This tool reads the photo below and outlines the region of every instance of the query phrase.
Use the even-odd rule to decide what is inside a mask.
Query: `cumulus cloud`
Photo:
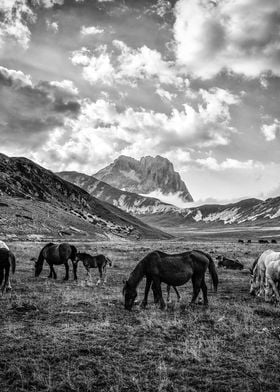
[[[176,21],[174,25],[174,35],[176,43],[176,54],[178,63],[184,67],[186,71],[203,78],[211,78],[222,70],[226,69],[252,77],[258,76],[263,72],[269,70],[280,76],[280,4],[278,0],[238,0],[234,1],[226,0],[215,1],[209,0],[179,0],[176,6]]]
[[[263,168],[263,166],[260,162],[256,162],[252,160],[242,161],[241,161],[234,159],[228,158],[222,162],[218,162],[216,158],[212,157],[206,157],[208,158],[195,159],[194,164],[200,167],[207,168],[213,171],[222,171],[232,169],[250,169]]]
[[[105,31],[102,29],[94,26],[90,26],[88,27],[82,26],[81,30],[81,34],[85,36],[90,35],[94,35],[103,33]]]
[[[274,119],[274,122],[271,124],[264,124],[261,128],[261,130],[267,141],[272,141],[276,139],[276,137],[280,135],[280,122],[278,119]]]
[[[34,5],[45,8],[49,8],[56,4],[63,4],[65,0],[37,0],[33,2],[26,0],[1,0],[0,5],[0,47],[3,45],[7,38],[12,39],[16,41],[25,48],[27,48],[31,37],[31,32],[28,26],[36,21],[36,14]],[[58,27],[55,22],[50,23],[48,27],[55,29]]]
[[[56,127],[63,126],[66,119],[77,117],[80,111],[80,103],[76,96],[77,90],[71,81],[65,80],[61,82],[56,81],[48,82],[42,81],[36,84],[33,84],[30,76],[20,71],[11,70],[4,67],[0,67],[0,101],[1,123],[1,145],[22,146],[28,145],[31,149],[39,145],[48,138],[48,133]]]
[[[188,148],[195,147],[205,148],[228,144],[233,130],[229,125],[230,116],[227,106],[238,102],[237,98],[228,92],[218,89],[213,89],[207,93],[203,89],[200,93],[201,103],[196,110],[188,104],[184,105],[182,110],[173,109],[169,115],[163,113],[150,110],[127,108],[121,109],[114,103],[104,99],[100,99],[94,102],[87,99],[82,102],[81,112],[77,118],[67,120],[63,128],[57,129],[50,135],[49,143],[44,147],[48,154],[55,155],[63,168],[68,167],[77,170],[84,166],[88,172],[90,166],[101,166],[121,154],[129,155],[139,158],[143,153],[152,155],[156,153],[163,154],[171,159],[175,152],[176,157],[175,161],[182,166],[191,160],[190,154],[183,146]],[[76,161],[71,164],[71,160],[75,156]],[[228,165],[235,163],[229,160]]]
[[[161,53],[156,50],[152,50],[145,45],[137,49],[130,48],[124,42],[114,39],[113,44],[116,51],[109,51],[107,45],[100,45],[95,51],[91,52],[85,47],[72,53],[71,60],[74,65],[83,66],[83,77],[92,84],[99,82],[105,84],[121,83],[135,86],[137,81],[145,79],[154,80],[163,84],[173,85],[179,87],[184,86],[184,80],[178,73],[172,61],[167,61],[163,59]]]

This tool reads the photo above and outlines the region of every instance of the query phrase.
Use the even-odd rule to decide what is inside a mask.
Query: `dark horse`
[[[75,246],[66,243],[56,244],[50,243],[45,245],[40,252],[38,259],[35,263],[35,277],[38,277],[42,271],[44,260],[49,264],[50,269],[50,273],[48,277],[56,279],[57,277],[56,273],[53,266],[58,265],[64,264],[66,273],[64,280],[69,280],[69,269],[68,260],[71,259],[73,267],[73,271],[74,279],[77,280],[77,265],[75,262],[77,254],[77,250]]]
[[[9,277],[10,273],[10,269],[11,269],[13,274],[15,273],[16,263],[15,257],[13,253],[9,250],[5,248],[1,248],[0,251],[0,285],[2,293],[2,295],[5,291],[7,284],[8,284],[7,290],[12,288],[11,287]],[[4,278],[4,282],[2,286],[2,284]]]
[[[102,254],[101,254],[94,256],[90,255],[90,254],[78,252],[77,254],[76,263],[78,263],[78,261],[82,261],[84,266],[87,271],[87,277],[91,277],[90,273],[90,269],[93,268],[98,268],[100,277],[97,283],[97,286],[101,281],[103,278],[103,283],[106,283],[106,273],[107,265],[112,266],[112,263],[110,259]]]
[[[147,300],[150,287],[152,282],[154,287],[154,292],[162,310],[166,306],[162,296],[161,285],[161,281],[171,286],[178,286],[183,285],[192,278],[193,290],[193,295],[190,303],[194,303],[199,293],[202,288],[204,305],[208,305],[207,292],[207,287],[205,281],[205,274],[208,267],[213,283],[215,292],[217,291],[218,281],[218,277],[213,259],[208,254],[198,250],[194,250],[178,254],[169,254],[159,251],[152,252],[143,258],[136,266],[130,275],[129,279],[125,283],[123,289],[123,293],[125,300],[125,308],[130,311],[137,296],[137,287],[145,275],[146,277],[146,285],[144,298],[141,304],[144,308],[147,304]]]

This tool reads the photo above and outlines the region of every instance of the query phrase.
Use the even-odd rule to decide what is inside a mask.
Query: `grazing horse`
[[[68,260],[71,259],[73,267],[74,280],[77,280],[77,275],[76,273],[77,269],[77,265],[75,262],[77,254],[77,250],[75,246],[65,243],[57,244],[49,243],[43,247],[35,264],[35,277],[38,277],[42,271],[44,260],[49,264],[50,269],[50,273],[48,277],[56,279],[57,277],[56,273],[53,266],[58,265],[64,264],[66,273],[64,280],[69,280],[69,269]]]
[[[265,283],[269,283],[272,286],[277,299],[279,295],[277,290],[277,295],[275,288],[271,282],[271,275],[269,267],[270,263],[276,261],[280,259],[280,252],[276,252],[272,250],[267,250],[261,254],[254,262],[253,266],[253,272],[251,276],[250,289],[250,294],[255,295],[257,292],[259,296],[265,293]]]
[[[123,293],[125,301],[125,309],[131,310],[137,295],[137,287],[145,275],[146,281],[145,294],[141,306],[146,307],[148,295],[150,288],[152,282],[154,286],[154,291],[162,310],[166,306],[162,296],[161,285],[161,281],[171,286],[179,286],[183,285],[192,278],[193,289],[193,293],[191,301],[194,304],[201,288],[203,293],[204,305],[208,305],[207,292],[207,287],[205,281],[205,274],[208,267],[213,282],[215,291],[217,291],[218,281],[218,277],[213,259],[208,254],[198,250],[194,250],[178,254],[169,254],[159,251],[153,251],[143,258],[136,266],[125,283],[123,289]]]
[[[112,263],[110,259],[102,254],[101,254],[94,256],[91,255],[86,253],[79,252],[78,251],[76,261],[77,265],[78,261],[82,261],[84,266],[87,271],[87,277],[91,278],[90,269],[93,268],[98,268],[100,277],[97,282],[97,285],[99,285],[103,278],[103,284],[105,284],[107,279],[106,275],[107,265],[112,266]]]
[[[218,267],[223,267],[227,269],[231,269],[235,270],[237,269],[242,270],[244,267],[242,263],[238,260],[236,260],[230,259],[222,255],[218,255],[220,256],[217,256],[218,263]]]
[[[15,257],[13,253],[9,250],[5,248],[0,248],[0,288],[1,286],[2,296],[5,291],[6,288],[6,290],[10,290],[11,288],[9,276],[10,272],[10,268],[11,269],[13,274],[15,273],[16,263]],[[4,282],[2,286],[2,284],[4,278]]]

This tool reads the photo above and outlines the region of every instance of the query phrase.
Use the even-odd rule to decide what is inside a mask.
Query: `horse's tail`
[[[217,292],[218,282],[218,275],[216,269],[215,264],[211,256],[209,255],[208,254],[209,263],[209,267],[208,265],[209,272],[211,276],[214,287],[214,291]]]
[[[209,264],[208,269],[211,276],[214,288],[214,291],[217,292],[218,282],[219,284],[218,276],[214,261],[211,256],[207,253],[203,251],[199,250],[195,250],[195,252],[201,253],[203,255],[208,258],[209,262]]]
[[[16,267],[16,262],[14,254],[10,253],[10,263],[12,268],[12,272],[14,275]]]

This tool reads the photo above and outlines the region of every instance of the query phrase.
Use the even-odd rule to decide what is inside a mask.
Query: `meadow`
[[[269,247],[258,243],[238,244],[236,238],[217,237],[185,241],[145,242],[130,243],[124,242],[75,243],[79,250],[84,251],[103,253],[112,259],[113,265],[108,271],[108,281],[106,286],[96,286],[97,271],[92,270],[93,284],[86,283],[86,271],[81,263],[78,269],[78,281],[74,283],[71,268],[69,282],[63,282],[64,267],[55,267],[59,278],[55,281],[47,278],[49,268],[45,265],[40,277],[35,279],[33,262],[29,259],[37,256],[43,244],[32,242],[12,242],[8,244],[17,257],[17,269],[12,281],[13,291],[0,299],[0,391],[56,391],[60,392],[81,391],[139,392],[144,391],[172,392],[219,391],[280,391],[279,357],[280,353],[280,306],[265,303],[263,299],[251,297],[249,293],[249,267],[257,255]],[[244,263],[245,269],[241,271],[218,269],[220,283],[217,295],[212,292],[208,273],[206,279],[209,291],[209,308],[198,305],[190,307],[191,283],[179,289],[182,299],[181,303],[177,303],[175,294],[172,290],[172,301],[163,312],[155,306],[151,294],[147,309],[143,310],[136,305],[130,313],[124,309],[121,292],[124,280],[139,260],[151,250],[158,249],[172,253],[181,252],[187,248],[195,248],[207,251],[214,257],[221,254],[238,259]],[[138,294],[140,300],[143,296],[144,280],[139,287]],[[163,286],[164,296],[167,290]]]

